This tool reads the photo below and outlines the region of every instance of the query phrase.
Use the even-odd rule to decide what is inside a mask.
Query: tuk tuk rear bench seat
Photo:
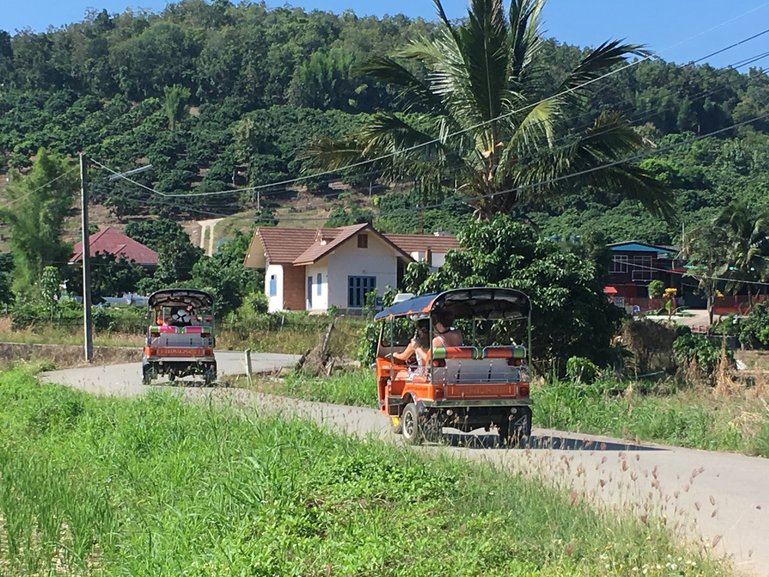
[[[524,363],[526,352],[525,347],[519,346],[497,347],[486,347],[479,351],[476,347],[468,346],[460,347],[440,347],[433,350],[433,384],[454,384],[517,382],[521,380],[520,370],[517,365]]]
[[[149,327],[148,345],[152,347],[190,347],[213,346],[211,337],[212,331],[211,327],[205,326],[185,326],[179,327],[166,325],[156,326]]]
[[[526,354],[526,350],[525,346],[515,345],[513,346],[495,346],[485,347],[482,352],[482,357],[488,360],[489,366],[489,382],[519,382],[521,379],[521,373],[520,366],[525,362]]]
[[[459,346],[455,347],[437,347],[432,351],[433,374],[433,384],[453,384],[487,382],[489,374],[488,365],[480,360],[479,350],[472,346]]]

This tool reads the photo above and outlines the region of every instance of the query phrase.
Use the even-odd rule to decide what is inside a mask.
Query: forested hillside
[[[126,170],[149,161],[155,168],[135,178],[162,195],[126,182],[109,182],[106,171],[93,170],[93,201],[107,205],[118,218],[149,214],[200,219],[276,206],[288,190],[285,184],[256,191],[241,189],[293,179],[308,174],[303,155],[309,144],[323,137],[341,139],[377,112],[402,110],[391,88],[357,71],[361,65],[436,30],[431,23],[399,17],[380,19],[285,8],[267,9],[264,3],[235,5],[227,0],[184,0],[157,14],[92,12],[81,22],[41,34],[0,32],[0,173],[28,169],[39,147],[74,157],[80,151],[111,169]],[[766,206],[769,170],[769,79],[759,60],[736,62],[733,69],[714,69],[706,65],[679,66],[650,59],[595,84],[587,110],[566,119],[575,133],[590,125],[602,111],[619,111],[644,135],[649,154],[636,160],[667,186],[681,221],[657,219],[617,191],[574,187],[567,179],[561,185],[562,195],[540,203],[533,194],[515,209],[516,215],[534,221],[544,232],[568,237],[601,231],[612,241],[636,238],[652,242],[676,242],[682,224],[700,222],[736,198],[757,209]],[[339,179],[366,192],[376,187],[376,224],[385,231],[456,230],[471,209],[456,200],[455,183],[447,182],[441,190],[421,188],[416,173],[412,187],[391,191],[376,184],[380,175],[375,164],[352,171],[329,174],[299,183],[315,195],[339,195],[327,185]],[[559,44],[555,38],[547,44],[550,66],[545,80],[555,85],[583,54],[582,49]],[[373,217],[364,210],[337,211],[335,224]],[[236,192],[187,198],[183,194],[236,190]]]

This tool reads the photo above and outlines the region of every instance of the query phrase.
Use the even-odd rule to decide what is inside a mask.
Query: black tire
[[[142,385],[150,385],[153,377],[154,373],[153,369],[151,365],[143,365],[142,370]]]
[[[522,440],[530,436],[532,428],[532,415],[531,411],[528,407],[524,407],[511,419],[500,424],[499,429],[500,444],[513,448],[519,446]]]
[[[432,413],[421,420],[421,430],[423,439],[427,442],[430,443],[440,444],[443,439],[443,422],[438,413]]]
[[[204,382],[205,386],[209,386],[213,385],[216,381],[216,376],[217,376],[215,367],[210,367],[204,371]]]
[[[422,431],[420,426],[420,422],[418,410],[414,403],[408,403],[404,408],[401,418],[402,435],[407,444],[414,445],[419,445],[422,441]]]

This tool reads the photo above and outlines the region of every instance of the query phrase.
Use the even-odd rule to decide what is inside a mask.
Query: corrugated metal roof
[[[109,227],[94,234],[89,237],[89,251],[92,256],[99,253],[112,254],[119,258],[124,258],[137,264],[148,266],[156,266],[158,261],[158,254],[151,249],[113,228]],[[68,263],[72,264],[82,261],[83,253],[82,242],[78,242]]]

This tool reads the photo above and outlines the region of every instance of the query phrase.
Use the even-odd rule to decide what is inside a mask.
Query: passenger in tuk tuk
[[[417,364],[420,366],[427,366],[429,359],[429,319],[422,319],[417,321],[415,336],[411,340],[404,350],[400,352],[396,352],[392,354],[393,358],[407,363],[412,357],[416,357]]]
[[[433,348],[463,346],[463,336],[460,330],[451,327],[454,319],[450,314],[444,311],[435,311],[432,316],[433,322],[433,326],[435,335],[432,342]]]

